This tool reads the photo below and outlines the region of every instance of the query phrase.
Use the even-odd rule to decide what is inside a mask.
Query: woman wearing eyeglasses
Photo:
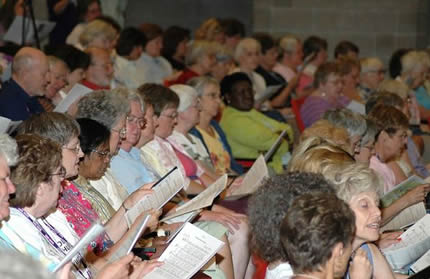
[[[343,87],[340,73],[338,65],[331,62],[320,65],[314,76],[314,85],[316,88],[311,95],[308,96],[300,109],[300,113],[304,126],[308,127],[321,118],[327,110],[345,107],[350,101],[349,99],[341,94]]]

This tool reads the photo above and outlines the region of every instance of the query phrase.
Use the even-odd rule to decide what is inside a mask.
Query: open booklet
[[[386,231],[399,230],[414,224],[426,215],[426,211],[425,204],[421,202],[414,205],[408,207],[403,210],[397,215],[389,222],[381,228],[382,232]]]
[[[279,135],[277,139],[266,153],[265,152],[264,158],[266,162],[268,162],[272,156],[279,147],[282,142],[282,140],[284,137],[287,131],[285,130],[284,129],[280,135]]]
[[[346,108],[354,112],[358,113],[362,115],[366,115],[365,109],[365,105],[361,103],[354,100],[351,100],[349,104],[348,104]]]
[[[193,225],[189,223],[186,223],[183,228],[162,254],[158,260],[164,262],[162,266],[156,268],[143,278],[158,279],[189,279],[206,264],[224,244],[223,242],[214,237]]]
[[[175,217],[177,217],[193,211],[199,210],[206,207],[210,206],[213,202],[216,197],[224,190],[227,184],[227,174],[225,174],[222,176],[202,192],[195,197],[189,201],[178,207],[177,207],[175,211],[169,214],[160,221],[164,222]]]
[[[396,201],[410,190],[422,184],[426,183],[424,180],[417,176],[413,175],[406,180],[396,186],[390,191],[383,195],[381,199],[381,204],[383,208],[387,207]]]
[[[274,85],[270,86],[267,86],[265,90],[262,94],[256,95],[255,96],[255,104],[261,104],[265,102],[265,101],[269,99],[277,93],[280,89],[280,88],[284,86],[285,85]]]
[[[90,243],[92,241],[104,231],[104,227],[100,224],[96,223],[89,229],[79,241],[60,262],[53,270],[52,272],[54,273],[61,269],[64,265],[71,261],[76,255],[87,248],[87,247]]]
[[[265,178],[269,178],[269,172],[264,158],[261,154],[248,171],[244,178],[242,182],[231,194],[231,195],[225,198],[227,200],[236,200],[243,197],[251,194],[255,192],[261,184]]]
[[[35,44],[35,34],[32,23],[30,18],[25,18],[25,23],[24,22],[24,17],[20,16],[16,16],[14,20],[10,26],[7,32],[3,38],[3,41],[7,41],[17,43],[15,44],[21,45],[22,41],[23,25],[25,24],[25,31],[26,31],[24,39],[25,39],[25,44]],[[46,38],[53,29],[56,23],[48,21],[35,19],[35,21],[37,32],[38,30],[38,35],[40,39]]]
[[[430,215],[427,214],[411,227],[402,234],[399,238],[401,241],[390,246],[382,250],[383,253],[393,269],[401,269],[406,266],[412,263],[427,252],[430,248]]]
[[[127,234],[127,238],[123,241],[118,249],[110,256],[109,261],[109,262],[113,262],[128,254],[129,254],[144,231],[151,216],[152,215],[145,215],[138,224],[135,224],[132,228],[132,232],[128,232]]]
[[[176,166],[172,169],[160,179],[156,182],[152,188],[153,193],[145,196],[130,209],[126,212],[125,216],[127,223],[130,227],[141,213],[153,209],[160,209],[182,189],[184,185],[184,179],[181,173]]]
[[[93,91],[93,90],[79,83],[74,85],[63,100],[55,107],[54,111],[63,113],[67,112],[71,105],[82,97],[88,94]]]
[[[23,121],[13,121],[7,118],[3,117],[0,116],[0,134],[8,133],[10,136],[22,122]]]

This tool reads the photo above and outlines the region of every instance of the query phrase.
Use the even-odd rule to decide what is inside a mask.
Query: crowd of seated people
[[[164,29],[161,25],[142,21],[141,25],[122,28],[115,18],[104,15],[101,1],[48,1],[50,18],[57,24],[44,51],[28,45],[8,54],[12,73],[0,90],[0,127],[12,125],[0,133],[0,257],[26,263],[26,267],[59,278],[141,278],[164,264],[158,258],[167,245],[163,236],[180,227],[180,223],[167,224],[162,218],[205,191],[219,179],[227,176],[227,187],[211,205],[200,209],[191,222],[200,229],[223,242],[223,246],[205,267],[201,267],[194,278],[260,279],[309,278],[406,278],[407,266],[403,270],[393,269],[383,250],[400,241],[402,231],[384,232],[383,227],[408,209],[425,201],[430,187],[424,180],[430,176],[430,122],[430,53],[425,49],[400,49],[393,53],[387,66],[379,57],[360,57],[360,47],[349,41],[340,41],[335,48],[333,59],[329,58],[327,40],[317,34],[304,38],[288,33],[277,38],[268,33],[247,34],[243,24],[234,18],[208,18],[194,31],[177,24]],[[176,166],[184,187],[162,207],[143,211],[132,222],[127,215],[139,202],[154,194],[153,184]],[[267,160],[268,176],[254,193],[236,200],[234,193],[242,184],[253,163],[277,143],[276,148]],[[140,258],[131,253],[121,258],[112,258],[133,233],[147,214],[151,217],[137,245],[157,248],[158,253]],[[106,229],[68,264],[54,274],[49,274],[94,223],[101,223]],[[389,205],[381,205],[381,197],[412,176],[424,179]],[[10,18],[0,20],[1,30],[10,26]],[[0,277],[8,278],[4,267],[0,263]],[[57,111],[58,104],[68,104],[64,112]],[[0,6],[1,14],[12,5]]]

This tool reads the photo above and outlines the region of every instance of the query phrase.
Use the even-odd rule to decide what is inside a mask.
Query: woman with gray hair
[[[379,58],[375,57],[367,57],[361,59],[360,62],[361,69],[360,74],[360,83],[358,87],[359,94],[364,101],[367,101],[372,94],[376,93],[379,85],[385,78],[386,70],[383,63]]]
[[[195,89],[199,97],[200,103],[200,108],[199,123],[189,131],[192,134],[200,139],[204,145],[208,153],[217,173],[224,173],[233,171],[241,175],[244,171],[241,165],[237,163],[232,154],[232,151],[224,132],[215,119],[218,114],[220,107],[222,103],[219,82],[213,78],[207,77],[199,77],[191,79],[188,84]]]
[[[166,82],[167,85],[181,84],[185,84],[194,77],[206,75],[210,73],[212,69],[216,64],[216,57],[217,45],[216,43],[203,40],[197,40],[192,42],[188,47],[185,59],[186,68],[176,79]]]
[[[354,154],[354,157],[356,161],[362,163],[367,163],[367,165],[370,161],[370,159],[375,153],[374,147],[376,135],[379,133],[379,128],[374,121],[367,118],[366,119],[366,124],[367,128],[365,133],[362,137],[360,142],[358,148],[359,151]]]
[[[215,173],[215,170],[211,160],[210,156],[201,140],[188,132],[199,123],[200,117],[200,102],[197,91],[191,86],[178,84],[170,87],[179,97],[179,101],[177,123],[171,135],[167,139],[175,148],[187,154],[202,167],[206,170]]]
[[[126,134],[125,124],[126,118],[130,110],[130,106],[127,100],[120,96],[121,92],[128,89],[121,88],[111,90],[101,90],[92,92],[80,99],[77,105],[77,112],[74,118],[89,118],[97,121],[109,128],[111,132],[110,141],[110,150],[112,155],[115,154],[118,150],[121,140],[125,138]]]
[[[349,135],[350,139],[352,154],[353,155],[359,152],[359,145],[362,137],[366,132],[367,127],[366,126],[366,121],[364,117],[359,114],[344,108],[340,109],[327,110],[322,118],[327,120],[335,126],[339,126],[346,129]]]

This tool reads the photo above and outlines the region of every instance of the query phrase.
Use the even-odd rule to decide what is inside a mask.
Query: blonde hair
[[[189,45],[187,49],[187,53],[185,59],[185,63],[188,67],[197,63],[199,59],[206,55],[211,55],[216,53],[216,48],[217,44],[216,43],[205,40],[196,40],[189,44]]]
[[[216,18],[209,18],[201,24],[199,28],[195,31],[195,39],[198,40],[204,40],[213,41],[215,38],[216,34],[223,32],[223,30],[219,22]]]
[[[108,40],[113,41],[117,35],[117,32],[114,27],[110,24],[104,21],[100,20],[93,20],[85,27],[83,31],[79,37],[79,42],[85,47],[89,46],[90,43],[96,38],[103,36]]]
[[[328,140],[333,142],[338,146],[345,150],[350,150],[350,142],[349,135],[346,129],[341,127],[337,127],[332,124],[327,120],[321,119],[316,122],[311,126],[305,129],[302,133],[300,137],[300,141],[302,142],[309,138],[314,137],[320,137]]]
[[[282,50],[283,51],[288,53],[291,54],[295,52],[299,46],[301,42],[299,38],[293,35],[287,35],[283,37],[282,37],[279,42],[279,46]]]
[[[377,90],[379,92],[386,92],[398,95],[403,100],[405,101],[408,97],[410,90],[410,89],[405,83],[395,80],[385,80],[380,83],[380,84]]]
[[[288,165],[288,171],[293,171],[317,173],[323,174],[334,171],[349,163],[354,162],[354,160],[350,154],[335,144],[319,137],[310,137],[299,144],[296,148]]]
[[[411,51],[402,56],[401,59],[402,70],[401,74],[416,71],[418,71],[417,69],[430,66],[430,60],[428,56],[425,52],[421,51]]]
[[[380,69],[382,69],[384,66],[383,62],[378,58],[376,57],[368,57],[360,59],[361,71],[362,74]]]
[[[261,47],[260,43],[256,40],[252,38],[245,38],[241,40],[236,47],[234,54],[234,58],[237,62],[241,56],[244,55],[245,51],[248,50],[256,50],[260,52],[261,52]]]

